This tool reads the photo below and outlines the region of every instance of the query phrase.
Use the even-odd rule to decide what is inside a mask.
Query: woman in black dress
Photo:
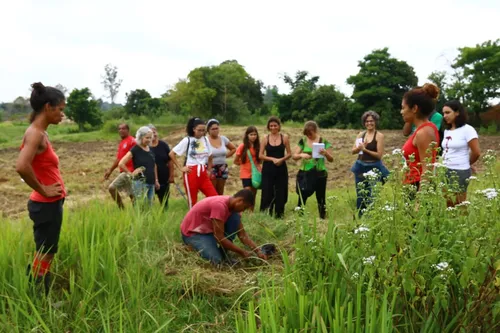
[[[288,136],[280,133],[281,125],[280,119],[276,117],[272,117],[268,119],[267,128],[271,133],[262,140],[259,155],[259,159],[263,161],[262,174],[262,192],[260,210],[265,211],[269,210],[270,215],[280,218],[284,216],[284,208],[288,198],[288,172],[286,162],[291,156],[291,150]]]

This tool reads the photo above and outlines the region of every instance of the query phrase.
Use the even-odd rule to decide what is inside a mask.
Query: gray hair
[[[152,130],[157,130],[155,126],[154,125],[150,123],[150,124],[147,125],[147,127],[148,127]]]
[[[362,125],[364,125],[366,120],[369,116],[371,116],[375,122],[375,123],[377,126],[380,118],[380,117],[378,113],[374,111],[370,110],[365,112],[364,112],[361,118]]]
[[[151,128],[147,126],[143,126],[139,128],[136,133],[136,136],[135,141],[136,139],[136,144],[141,144],[142,140],[148,133],[152,132]]]

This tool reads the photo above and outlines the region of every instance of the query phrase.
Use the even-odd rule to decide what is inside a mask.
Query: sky
[[[500,38],[500,1],[488,0],[424,0],[416,1],[392,0],[379,1],[361,0],[339,1],[254,0],[250,1],[202,0],[159,1],[155,0],[89,0],[85,1],[63,0],[28,1],[24,0],[0,0],[1,23],[0,42],[0,101],[9,102],[20,96],[28,97],[30,84],[39,81],[47,85],[61,84],[69,89],[89,87],[96,98],[108,98],[101,83],[105,65],[109,63],[117,67],[119,76],[123,82],[116,102],[124,103],[125,93],[135,89],[146,89],[152,96],[159,97],[196,67],[216,65],[226,60],[237,60],[253,78],[262,80],[265,85],[277,85],[281,93],[288,90],[282,79],[283,73],[293,74],[300,69],[320,77],[320,84],[335,84],[343,93],[350,94],[353,88],[345,82],[348,77],[358,72],[358,62],[373,50],[388,47],[392,56],[408,62],[415,70],[420,82],[424,83],[428,75],[435,70],[449,70],[449,65],[456,56],[458,47],[473,46],[487,40]]]

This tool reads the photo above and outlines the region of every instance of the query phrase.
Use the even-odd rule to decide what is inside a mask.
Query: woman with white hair
[[[139,128],[136,134],[136,145],[120,160],[119,165],[133,180],[133,189],[135,200],[139,198],[145,198],[151,206],[154,196],[155,188],[159,190],[160,186],[158,179],[157,168],[155,161],[155,154],[149,146],[152,141],[153,132],[147,125]],[[134,171],[130,172],[126,167],[126,164],[131,160],[133,161]]]
[[[358,158],[351,169],[354,174],[357,194],[357,209],[360,218],[365,208],[372,202],[372,187],[373,181],[381,180],[383,183],[389,174],[388,169],[384,166],[381,160],[384,153],[384,135],[376,130],[377,125],[380,117],[375,111],[367,111],[361,116],[362,125],[366,127],[366,131],[360,132],[357,137],[352,149],[352,154],[357,154]],[[374,170],[375,168],[373,179],[369,179],[366,174]]]

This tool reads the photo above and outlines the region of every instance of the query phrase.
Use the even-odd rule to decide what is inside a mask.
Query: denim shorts
[[[463,193],[467,192],[468,183],[470,178],[472,174],[471,168],[464,170],[450,169],[446,169],[446,177],[450,186],[450,191],[452,192]]]
[[[218,165],[213,165],[212,174],[216,179],[228,179],[229,173],[228,164],[216,164]]]
[[[152,205],[155,191],[155,185],[153,184],[148,184],[141,180],[134,180],[133,183],[133,193],[136,201],[137,200],[145,200],[148,204]]]

